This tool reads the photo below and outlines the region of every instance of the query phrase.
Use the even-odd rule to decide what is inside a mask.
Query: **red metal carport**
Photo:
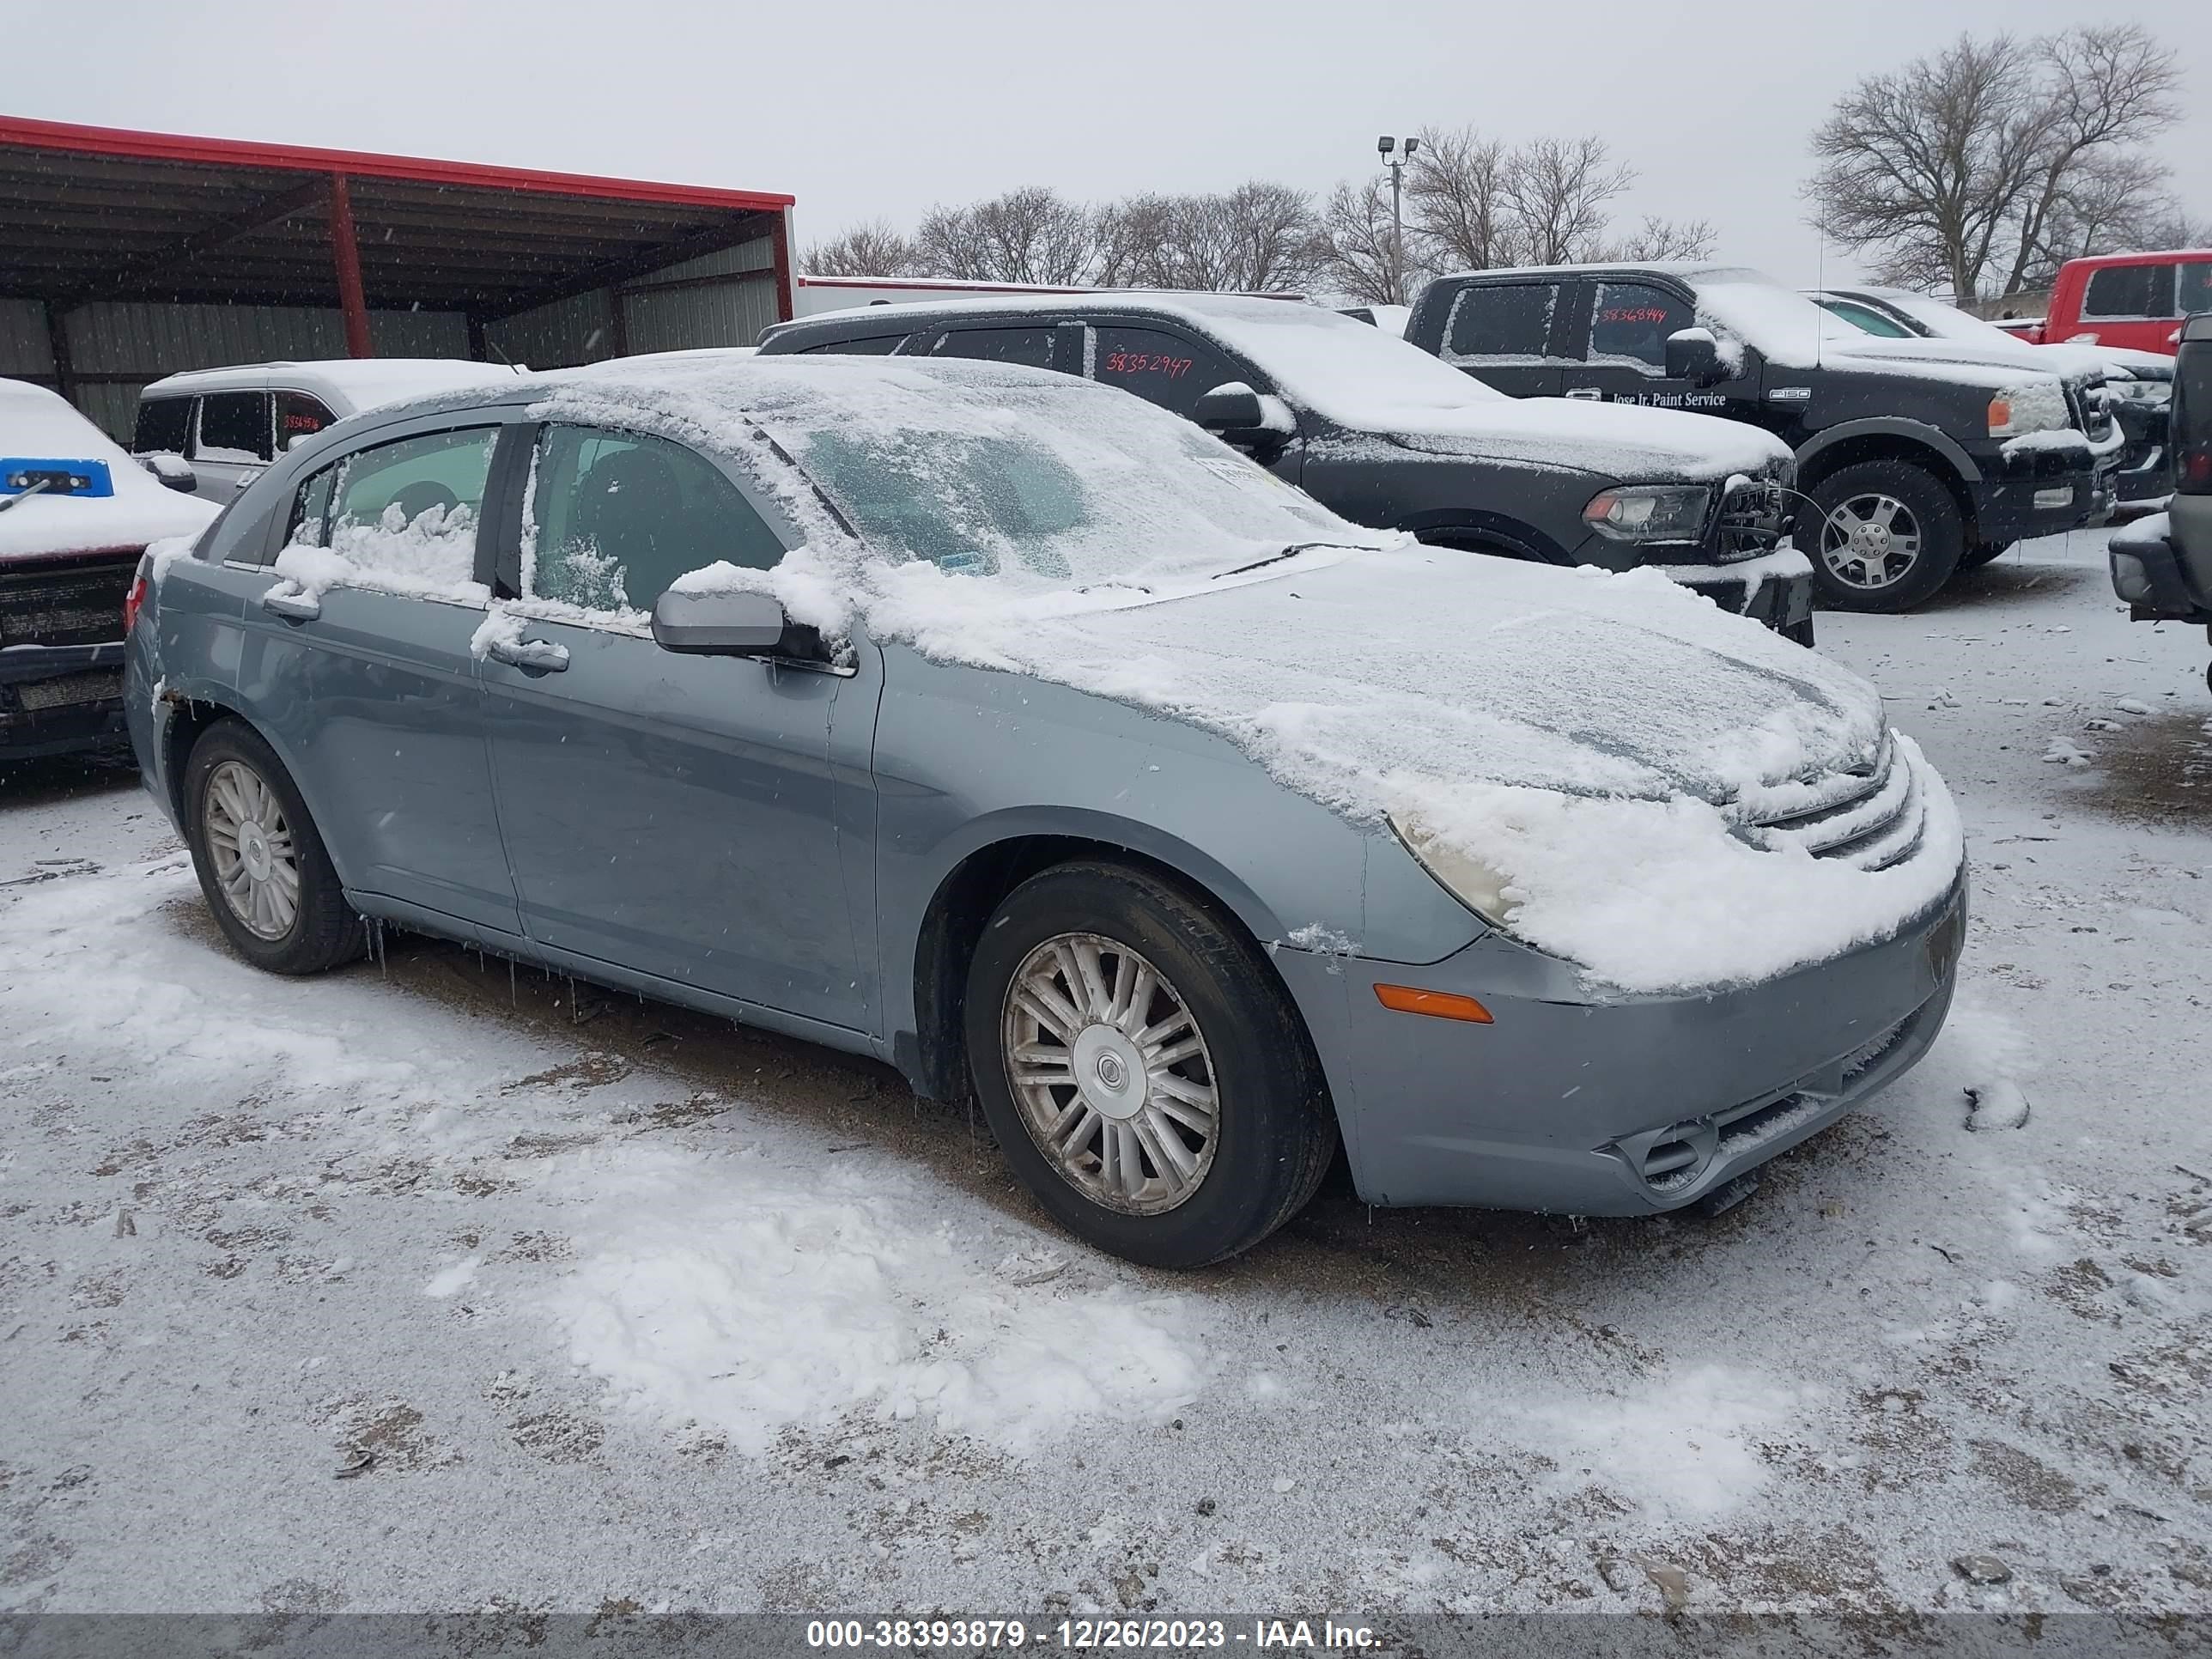
[[[233,359],[195,349],[175,323],[192,307],[308,308],[343,318],[343,349],[356,356],[376,354],[375,324],[400,315],[450,319],[451,355],[497,356],[499,325],[526,318],[538,360],[623,355],[633,296],[658,296],[654,349],[679,344],[750,343],[748,339],[679,337],[688,316],[695,331],[726,336],[792,315],[787,195],[0,118],[0,306],[14,302],[19,337],[31,304],[42,308],[48,381],[71,396],[84,386]],[[165,360],[88,368],[75,358],[109,337],[160,343],[136,352]],[[718,308],[675,303],[678,295],[719,288]],[[387,331],[408,343],[425,336],[393,320]],[[24,372],[21,339],[0,373]]]

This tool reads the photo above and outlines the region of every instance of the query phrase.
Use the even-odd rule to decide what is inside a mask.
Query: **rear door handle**
[[[264,609],[289,622],[302,623],[319,618],[320,614],[319,601],[313,596],[302,592],[288,592],[281,585],[264,592],[259,602]]]
[[[494,660],[532,673],[564,672],[569,664],[569,653],[565,647],[548,641],[531,639],[513,641],[497,641],[487,647],[487,655]]]

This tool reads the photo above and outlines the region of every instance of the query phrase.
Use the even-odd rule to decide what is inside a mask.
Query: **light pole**
[[[1420,141],[1418,137],[1407,137],[1401,147],[1395,137],[1386,134],[1377,139],[1377,152],[1391,174],[1394,233],[1391,256],[1391,285],[1393,303],[1405,303],[1402,213],[1402,168],[1419,149]]]

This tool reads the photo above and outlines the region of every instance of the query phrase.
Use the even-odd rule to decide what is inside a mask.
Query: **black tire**
[[[184,829],[204,897],[219,927],[239,953],[255,966],[289,976],[315,974],[361,955],[364,948],[363,929],[345,900],[337,875],[295,785],[268,743],[243,721],[228,718],[212,726],[197,739],[187,760],[183,787]],[[214,819],[236,823],[239,817],[233,806],[247,778],[258,784],[278,809],[275,817],[247,816],[264,866],[288,860],[297,888],[288,909],[258,910],[253,898],[234,900],[224,886],[226,872],[255,895],[266,894],[272,884],[252,879],[241,832],[226,831]]]
[[[1806,528],[1815,589],[1822,602],[1835,610],[1896,614],[1932,598],[1957,571],[1967,548],[1967,526],[1957,502],[1943,483],[1923,467],[1905,460],[1880,459],[1845,466],[1814,484],[1807,492],[1818,507]],[[1909,524],[1914,542],[1911,552],[1882,552],[1851,544],[1836,516],[1847,509],[1862,520],[1879,520],[1881,502],[1893,503],[1899,511],[1887,526],[1895,534]],[[1881,580],[1869,578],[1870,562],[1878,562]]]
[[[1208,903],[1166,878],[1118,863],[1082,861],[1053,867],[1027,880],[1002,902],[986,927],[969,972],[964,1023],[971,1077],[992,1130],[1017,1175],[1062,1226],[1097,1248],[1150,1267],[1197,1268],[1249,1249],[1307,1204],[1329,1165],[1336,1139],[1327,1088],[1304,1024],[1264,957]],[[1161,980],[1128,1023],[1164,1032],[1154,1048],[1124,1050],[1150,1057],[1188,1046],[1167,1023],[1180,1003],[1201,1047],[1166,1084],[1210,1085],[1213,1103],[1210,1134],[1180,1131],[1177,1144],[1195,1170],[1176,1170],[1156,1140],[1175,1123],[1154,1109],[1169,1097],[1144,1059],[1138,1100],[1115,1099],[1133,1115],[1109,1122],[1073,1078],[1076,1061],[1094,1038],[1097,1087],[1121,1087],[1105,1069],[1120,1028],[1070,1009],[1072,1031],[1053,1036],[1013,996],[1026,964],[1046,972],[1057,940],[1088,939],[1118,1001],[1135,1002],[1140,968]],[[1118,1205],[1102,1197],[1115,1176],[1104,1160],[1117,1122],[1127,1122],[1138,1184],[1152,1197],[1120,1193]],[[1030,1022],[1047,1059],[1023,1085],[1015,1082],[1007,1031]],[[1065,1161],[1043,1151],[1031,1116],[1061,1109],[1076,1148]],[[1069,1076],[1058,1085],[1037,1080],[1058,1065],[1048,1051],[1065,1050]]]
[[[2016,544],[2014,541],[2008,540],[1993,543],[1978,541],[1966,550],[1958,568],[1962,571],[1979,568],[1996,559]]]

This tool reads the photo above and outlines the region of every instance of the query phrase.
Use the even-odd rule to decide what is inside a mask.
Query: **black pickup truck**
[[[1115,385],[1206,427],[1348,520],[1468,551],[1620,570],[1647,565],[1802,644],[1813,643],[1808,562],[1784,541],[1793,472],[1788,447],[1767,434],[1676,411],[1514,402],[1467,380],[1368,323],[1293,300],[1201,294],[1109,292],[872,307],[820,314],[769,331],[761,353],[832,352],[980,357],[1056,370]]]
[[[123,737],[121,693],[126,611],[140,555],[155,539],[198,533],[216,514],[214,506],[165,488],[56,393],[30,383],[0,379],[0,762],[94,746]]]
[[[1936,338],[1876,339],[1832,316],[1811,300],[1747,269],[1662,263],[1492,270],[1437,278],[1424,291],[1406,331],[1409,343],[1513,397],[1560,397],[1700,411],[1765,428],[1792,447],[1807,504],[1796,529],[1823,601],[1838,609],[1898,612],[1925,601],[1954,575],[2019,540],[2104,522],[2111,514],[2124,435],[2116,429],[2096,375],[1976,362],[1973,349]]]
[[[2205,624],[2212,640],[2212,312],[2185,319],[2179,344],[2170,410],[2172,492],[2166,512],[2138,521],[2112,536],[2107,550],[2113,587],[2136,620]],[[2207,665],[2208,686],[2212,686],[2212,665]]]

